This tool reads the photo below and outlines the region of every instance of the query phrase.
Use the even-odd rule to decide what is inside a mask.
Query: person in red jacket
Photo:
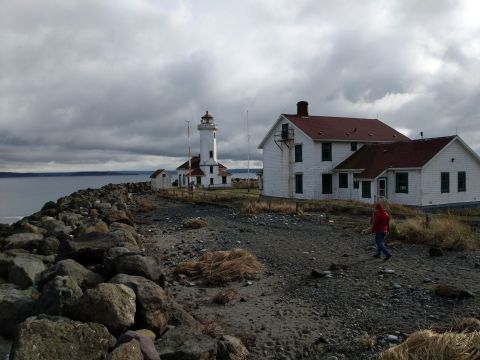
[[[372,223],[372,227],[371,232],[375,235],[375,239],[377,251],[373,256],[379,258],[381,253],[384,253],[385,257],[385,261],[391,258],[391,255],[385,246],[385,237],[388,233],[390,229],[389,225],[390,221],[389,215],[381,203],[376,203],[376,210],[373,216]]]

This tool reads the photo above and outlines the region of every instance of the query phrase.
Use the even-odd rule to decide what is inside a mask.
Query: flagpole
[[[249,122],[249,112],[247,108],[246,113],[247,131],[247,140],[248,152],[247,171],[247,177],[248,175],[247,182],[248,182],[247,191],[250,192],[250,141]]]

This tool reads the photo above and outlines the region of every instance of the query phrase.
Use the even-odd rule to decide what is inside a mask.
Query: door
[[[387,179],[385,178],[380,178],[378,181],[378,197],[381,198],[387,198]]]

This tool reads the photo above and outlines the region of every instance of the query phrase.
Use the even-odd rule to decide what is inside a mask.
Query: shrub
[[[190,229],[198,229],[204,227],[205,227],[208,225],[207,221],[201,218],[192,218],[184,221],[183,226]]]
[[[243,249],[236,249],[229,251],[223,251],[207,252],[197,260],[179,263],[176,268],[175,273],[185,275],[193,279],[202,279],[208,283],[215,284],[238,280],[255,278],[262,268],[261,264],[253,254]]]
[[[391,237],[408,242],[415,243],[424,244],[445,249],[470,250],[479,248],[480,242],[478,235],[473,232],[469,226],[457,220],[447,216],[436,216],[431,218],[428,227],[424,218],[417,217],[407,219],[396,226],[395,234],[391,233]]]
[[[356,339],[358,343],[362,348],[367,349],[372,349],[374,346],[376,342],[375,336],[365,333]]]
[[[295,214],[299,215],[303,214],[303,205],[292,202],[288,202],[272,201],[269,202],[265,201],[248,201],[243,203],[240,212],[244,215],[252,215],[267,212],[296,215]]]

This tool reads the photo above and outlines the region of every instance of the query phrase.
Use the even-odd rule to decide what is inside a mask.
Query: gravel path
[[[381,350],[401,340],[410,332],[436,324],[445,324],[455,318],[470,316],[480,317],[480,252],[448,252],[440,257],[429,257],[427,247],[414,245],[392,244],[393,257],[387,262],[372,258],[373,242],[371,236],[361,234],[359,230],[368,226],[368,219],[337,217],[326,218],[323,214],[308,214],[303,217],[263,214],[251,217],[240,216],[235,210],[221,207],[170,202],[149,195],[150,199],[160,204],[160,209],[137,216],[148,254],[160,258],[170,279],[169,292],[199,320],[211,326],[213,332],[223,329],[242,338],[251,351],[253,359],[375,359]],[[257,281],[229,284],[240,293],[236,300],[226,305],[213,304],[212,299],[219,289],[198,284],[183,286],[174,280],[173,271],[176,263],[196,257],[207,251],[231,249],[239,247],[251,250],[266,267]],[[454,285],[470,290],[476,297],[460,301],[440,298],[427,291],[436,284]],[[196,230],[185,229],[182,224],[186,218],[200,217],[208,221],[208,227]],[[377,343],[370,350],[357,339],[364,334],[372,336]],[[316,278],[310,276],[313,268],[326,277]]]

